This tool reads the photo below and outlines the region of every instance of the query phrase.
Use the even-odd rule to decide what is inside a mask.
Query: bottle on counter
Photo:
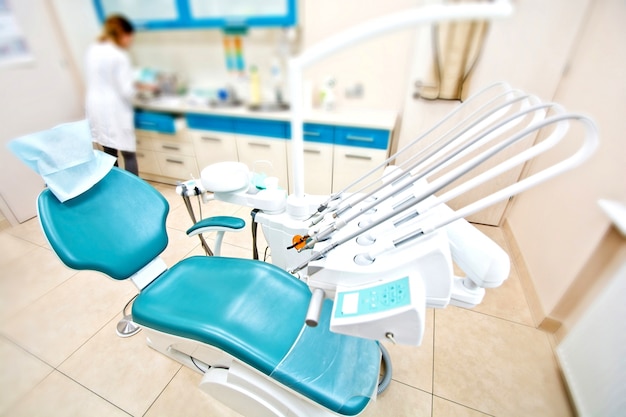
[[[258,69],[255,65],[250,66],[250,70],[249,79],[250,85],[249,106],[261,106],[261,91],[260,78],[259,74]]]

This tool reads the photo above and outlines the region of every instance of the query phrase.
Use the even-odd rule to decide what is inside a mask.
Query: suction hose
[[[380,343],[378,343],[382,356],[382,362],[384,366],[384,374],[379,382],[377,394],[379,395],[383,393],[389,385],[391,381],[392,377],[392,368],[391,359],[389,354],[385,347]]]

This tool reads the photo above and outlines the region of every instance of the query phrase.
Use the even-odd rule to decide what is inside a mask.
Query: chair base
[[[178,362],[203,375],[199,389],[233,410],[243,415],[282,417],[306,415],[314,415],[320,417],[336,417],[341,415],[333,412],[319,405],[244,364],[217,348],[192,340],[164,333],[145,327],[148,346]],[[376,391],[371,396],[372,402],[376,397]]]
[[[116,334],[120,337],[130,337],[136,334],[141,330],[140,326],[132,321],[132,315],[125,315],[118,323],[116,329]]]

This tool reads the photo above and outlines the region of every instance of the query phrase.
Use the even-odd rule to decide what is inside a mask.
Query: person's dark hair
[[[127,35],[133,34],[135,30],[131,22],[122,15],[111,15],[105,21],[102,34],[99,38],[100,41],[112,40],[116,44],[121,47],[121,37],[126,34]]]

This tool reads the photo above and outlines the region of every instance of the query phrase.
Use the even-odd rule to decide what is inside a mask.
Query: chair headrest
[[[102,152],[93,149],[90,129],[87,120],[63,124],[51,129],[22,136],[9,142],[8,147],[17,157],[42,177],[53,194],[62,202],[78,196],[89,189],[107,174],[115,162],[115,158]]]

